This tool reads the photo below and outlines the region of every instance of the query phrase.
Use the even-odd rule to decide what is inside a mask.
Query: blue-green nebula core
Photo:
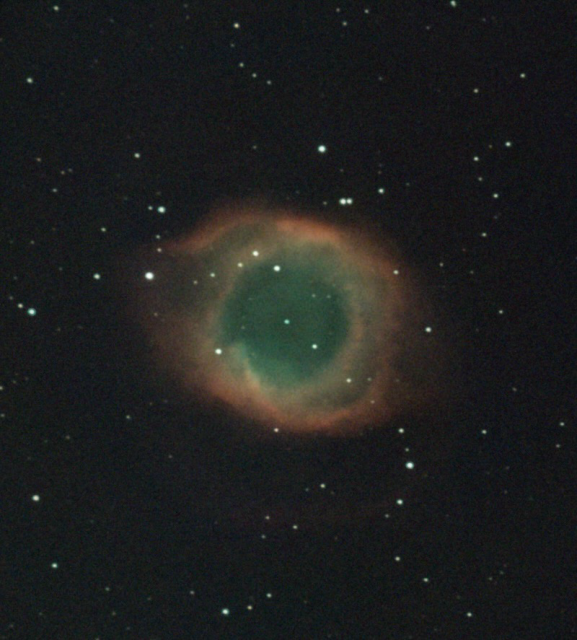
[[[241,276],[234,290],[225,302],[221,319],[221,340],[224,348],[237,344],[243,348],[251,368],[262,378],[267,379],[280,386],[298,386],[305,383],[330,364],[344,343],[350,330],[350,322],[347,316],[347,304],[338,288],[328,282],[328,277],[318,265],[277,265],[274,260],[256,266]]]

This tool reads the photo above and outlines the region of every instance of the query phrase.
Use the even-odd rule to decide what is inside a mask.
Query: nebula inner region
[[[293,211],[252,207],[220,211],[178,240],[147,248],[140,263],[149,270],[138,286],[138,308],[157,362],[195,402],[217,403],[265,428],[276,432],[345,434],[384,424],[395,414],[417,408],[432,397],[436,385],[434,364],[439,351],[434,337],[427,334],[422,297],[409,268],[389,242],[383,242],[357,225],[334,223]]]

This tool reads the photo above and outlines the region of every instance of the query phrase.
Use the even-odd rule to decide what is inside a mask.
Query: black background
[[[569,3],[378,2],[20,2],[7,0],[0,6],[2,114],[1,313],[3,344],[0,374],[0,638],[564,638],[576,633],[575,350],[575,14]],[[339,210],[360,221],[367,216],[400,245],[409,264],[422,272],[442,321],[451,325],[451,386],[460,390],[449,413],[426,415],[410,433],[416,468],[404,471],[396,438],[382,457],[374,455],[374,437],[308,447],[264,443],[227,424],[227,415],[198,406],[186,413],[167,387],[146,373],[145,339],[131,321],[120,294],[132,275],[122,272],[142,244],[184,233],[219,200],[255,198],[304,209]]]

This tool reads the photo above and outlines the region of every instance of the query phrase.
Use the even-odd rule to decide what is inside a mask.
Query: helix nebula
[[[376,225],[360,218],[345,219],[257,203],[223,206],[176,239],[150,245],[141,251],[137,264],[145,277],[138,278],[135,306],[156,366],[176,384],[185,397],[205,407],[219,406],[263,433],[283,433],[295,436],[319,435],[350,436],[385,427],[393,419],[432,408],[442,392],[444,351],[423,284],[395,246]]]

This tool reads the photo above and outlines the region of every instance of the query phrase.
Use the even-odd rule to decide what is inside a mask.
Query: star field
[[[224,3],[6,2],[0,7],[4,126],[1,217],[0,502],[0,638],[310,638],[568,638],[577,632],[574,615],[575,517],[575,297],[574,12],[570,4],[400,3]]]

